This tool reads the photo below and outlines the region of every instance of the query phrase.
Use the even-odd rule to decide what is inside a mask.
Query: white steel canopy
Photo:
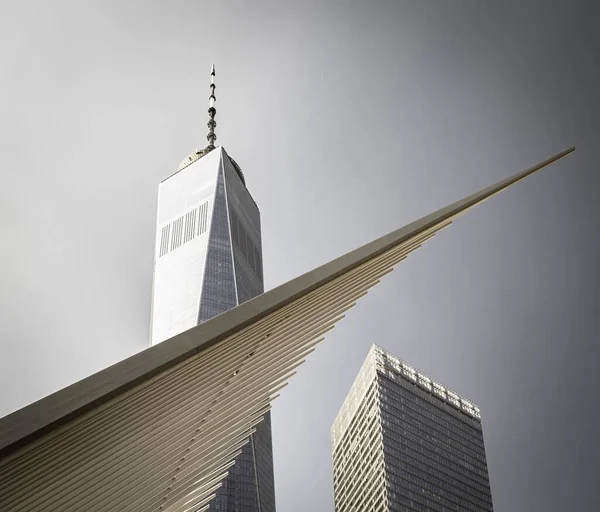
[[[5,511],[162,511],[177,512],[205,510],[241,449],[294,371],[348,309],[400,261],[465,211],[573,151],[572,147],[528,169],[374,241],[208,321],[7,416],[0,420],[0,510]]]

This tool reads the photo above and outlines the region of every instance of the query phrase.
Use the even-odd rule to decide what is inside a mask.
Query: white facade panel
[[[214,202],[215,187],[222,158],[221,147],[215,150],[167,179],[159,185],[151,323],[151,345],[161,342],[197,325],[200,299]]]
[[[331,431],[331,443],[334,450],[346,432],[370,386],[376,376],[377,354],[374,344],[370,350],[343,404],[334,421]]]

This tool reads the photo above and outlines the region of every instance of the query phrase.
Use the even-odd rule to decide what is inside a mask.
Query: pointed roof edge
[[[574,151],[576,147],[571,147],[529,168],[377,239],[267,292],[202,324],[161,343],[157,344],[82,380],[41,399],[0,419],[0,457],[4,457],[58,427],[121,394],[135,386],[168,369],[273,312],[393,248],[458,215]]]
[[[213,153],[215,150],[224,149],[223,146],[219,145],[209,152],[205,153],[204,150],[196,150],[183,160],[176,171],[166,177],[159,182],[159,185],[167,181],[184,170],[191,165],[202,159],[202,158],[210,153]]]

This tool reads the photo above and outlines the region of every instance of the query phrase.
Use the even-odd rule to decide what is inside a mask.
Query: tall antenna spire
[[[215,147],[214,143],[217,138],[215,131],[216,123],[215,119],[216,111],[215,104],[216,100],[215,91],[215,67],[213,62],[211,70],[210,97],[209,95],[209,106],[208,110],[209,118],[207,125],[209,129],[207,136],[208,144],[205,151],[206,152],[213,150]]]

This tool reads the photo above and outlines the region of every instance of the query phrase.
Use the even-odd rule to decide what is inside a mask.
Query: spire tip
[[[216,87],[214,82],[215,80],[215,67],[213,62],[211,69],[210,96],[209,94],[209,106],[208,110],[209,118],[207,125],[209,129],[207,136],[208,144],[204,151],[207,152],[212,151],[215,147],[214,143],[217,138],[215,131],[216,123],[215,119],[216,111],[215,104],[216,100],[215,89]]]

